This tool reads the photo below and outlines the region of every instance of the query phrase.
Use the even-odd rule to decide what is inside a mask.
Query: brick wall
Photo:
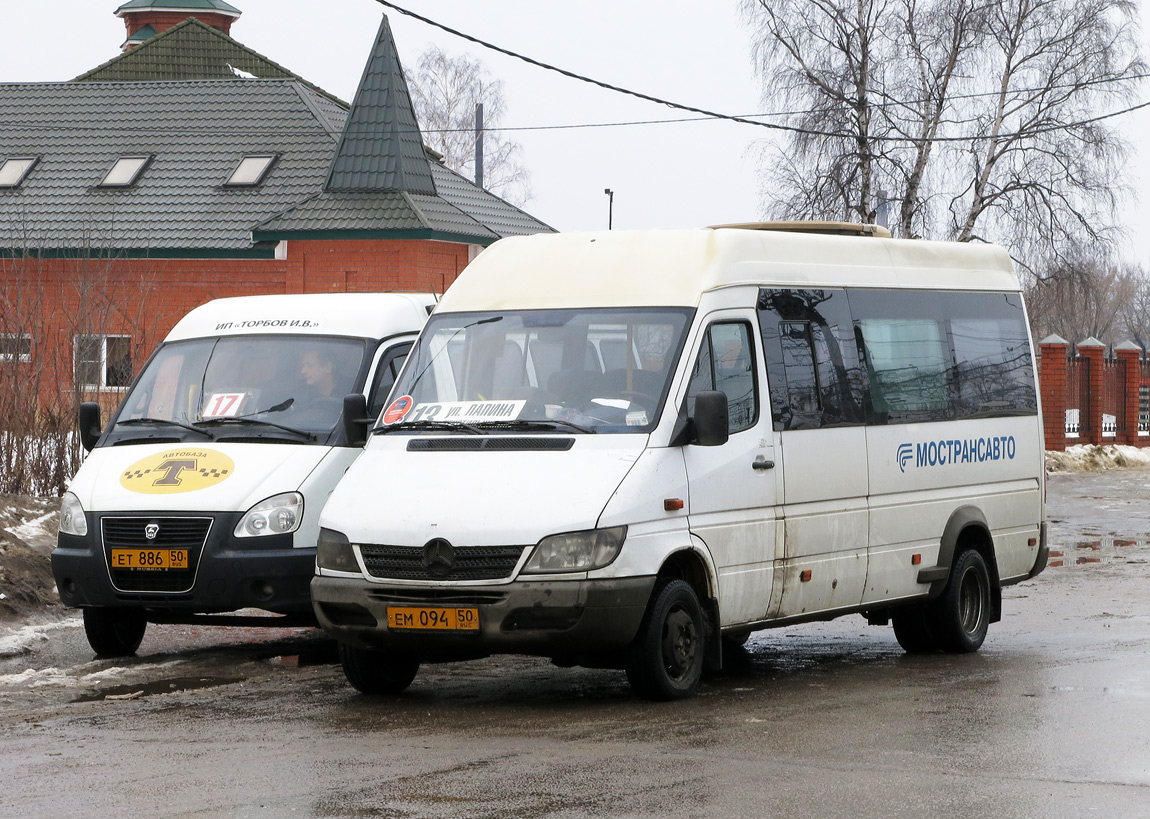
[[[125,13],[124,18],[128,38],[147,25],[152,25],[158,34],[177,25],[190,17],[194,17],[203,23],[221,30],[226,34],[230,32],[231,25],[236,18],[225,15],[206,12],[199,12],[192,14],[186,11],[178,12],[169,12],[147,10],[133,13]]]
[[[136,372],[174,325],[189,310],[212,299],[246,295],[325,292],[410,291],[442,293],[468,262],[468,245],[422,240],[289,241],[285,259],[250,260],[234,259],[0,259],[0,303],[5,304],[0,333],[31,333],[33,346],[32,363],[4,362],[0,366],[51,372],[51,390],[40,389],[43,399],[59,402],[71,396],[74,336],[78,334],[129,335],[132,339],[132,366]]]

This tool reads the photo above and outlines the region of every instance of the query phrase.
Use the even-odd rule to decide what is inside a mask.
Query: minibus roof
[[[165,340],[171,341],[208,337],[259,334],[316,335],[379,339],[403,332],[418,332],[436,301],[436,296],[422,293],[326,293],[321,294],[266,295],[216,299],[193,309],[176,324]]]
[[[761,225],[684,230],[607,231],[533,235],[501,239],[482,252],[447,290],[436,312],[518,309],[555,309],[582,307],[696,306],[703,292],[730,286],[915,288],[986,291],[1019,291],[1019,284],[1007,252],[996,245],[895,239],[872,236],[830,235],[825,231],[766,229]]]

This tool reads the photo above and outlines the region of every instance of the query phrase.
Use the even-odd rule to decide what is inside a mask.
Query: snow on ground
[[[1074,445],[1063,452],[1057,451],[1046,451],[1046,467],[1048,472],[1087,471],[1098,471],[1118,467],[1150,467],[1150,448],[1143,448],[1126,445]]]
[[[12,657],[28,653],[35,644],[48,641],[51,632],[63,629],[73,628],[78,625],[78,615],[70,618],[56,622],[34,624],[22,626],[0,637],[0,658]]]

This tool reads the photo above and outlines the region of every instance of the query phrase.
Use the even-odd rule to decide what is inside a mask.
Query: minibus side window
[[[846,292],[841,290],[762,289],[760,293],[758,307],[766,361],[774,430],[810,429],[827,426],[861,424],[865,417],[863,410],[867,378],[866,371],[861,367]]]
[[[688,415],[694,415],[694,400],[700,391],[721,390],[727,395],[729,430],[732,434],[750,428],[756,423],[758,416],[757,389],[751,329],[746,322],[716,322],[708,327],[690,377],[686,401]]]
[[[386,352],[381,359],[376,372],[369,405],[368,414],[372,417],[378,417],[382,411],[389,393],[412,345],[405,343],[396,346]]]
[[[943,304],[946,309],[954,363],[954,413],[956,417],[984,417],[996,415],[1036,414],[1037,406],[1032,357],[1021,299],[1017,294],[944,293]]]

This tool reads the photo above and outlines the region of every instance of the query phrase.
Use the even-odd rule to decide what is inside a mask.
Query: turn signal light
[[[1037,538],[1029,538],[1028,541],[1028,547],[1033,547],[1037,546],[1038,541]]]
[[[809,582],[812,578],[812,570],[803,570],[800,575],[801,582]]]
[[[682,499],[674,498],[669,498],[664,500],[664,510],[669,512],[681,510],[684,508],[685,504]]]
[[[912,565],[917,565],[921,564],[921,554],[913,554],[911,560]]]

